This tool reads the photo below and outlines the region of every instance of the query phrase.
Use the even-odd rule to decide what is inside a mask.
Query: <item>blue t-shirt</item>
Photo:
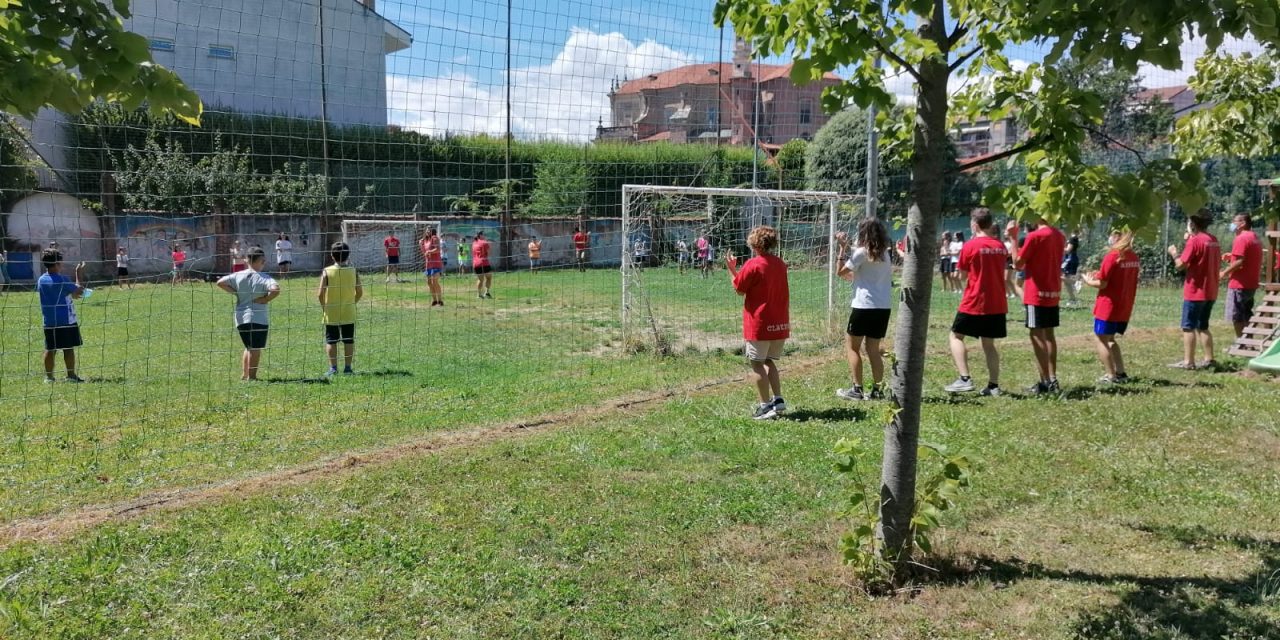
[[[71,296],[80,289],[71,279],[61,274],[46,273],[37,280],[37,289],[44,321],[44,327],[58,327],[76,325],[78,321],[74,308]]]

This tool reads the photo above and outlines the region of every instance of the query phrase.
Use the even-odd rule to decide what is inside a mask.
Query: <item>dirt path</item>
[[[364,469],[467,447],[473,447],[577,425],[591,424],[675,397],[708,394],[725,386],[745,381],[745,374],[695,382],[657,392],[638,393],[605,401],[596,407],[546,414],[523,421],[478,428],[434,433],[379,449],[346,453],[318,461],[219,483],[152,492],[126,501],[84,507],[40,517],[20,520],[0,525],[0,549],[21,541],[55,542],[97,525],[126,521],[153,513],[183,509],[230,499],[253,496],[279,488],[316,482]],[[839,360],[837,354],[825,354],[794,360],[783,370],[791,375],[813,370]]]

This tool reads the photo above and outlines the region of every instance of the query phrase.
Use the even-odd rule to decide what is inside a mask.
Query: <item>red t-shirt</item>
[[[1186,267],[1184,279],[1184,301],[1213,301],[1217,299],[1219,283],[1220,248],[1216,237],[1206,232],[1196,232],[1189,238],[1179,259]]]
[[[1009,254],[1003,243],[996,239],[980,233],[972,240],[964,244],[959,256],[958,270],[969,274],[958,311],[962,313],[973,315],[983,315],[1006,314],[1008,310],[1005,288],[1005,272]]]
[[[399,257],[399,253],[400,241],[396,238],[386,238],[384,241],[384,247],[387,257]]]
[[[489,256],[490,244],[487,240],[480,239],[473,242],[471,246],[472,254],[472,261],[473,267],[486,267],[490,266]]]
[[[1066,242],[1064,234],[1053,226],[1041,225],[1027,236],[1019,255],[1024,259],[1023,271],[1025,275],[1023,303],[1029,305],[1047,307],[1058,307],[1061,291],[1061,268]]]
[[[587,250],[589,246],[589,238],[587,233],[583,232],[578,232],[573,235],[573,240],[576,250],[581,251]]]
[[[733,279],[733,286],[737,292],[744,294],[743,323],[743,336],[745,340],[756,341],[782,340],[790,336],[789,313],[789,296],[787,266],[783,260],[774,255],[757,255],[746,261]]]
[[[173,262],[177,264],[181,264],[185,262],[186,256],[185,252],[181,251],[174,251],[172,255]]]
[[[1259,287],[1262,258],[1262,244],[1252,230],[1240,232],[1234,239],[1231,252],[1232,259],[1240,259],[1244,261],[1241,267],[1230,274],[1228,289],[1255,290]]]
[[[1095,318],[1109,322],[1129,322],[1132,313],[1141,269],[1140,259],[1133,251],[1127,250],[1123,252],[1111,251],[1104,257],[1097,277],[1106,283],[1099,291],[1093,311]]]
[[[443,257],[440,248],[440,242],[437,236],[432,238],[424,238],[421,243],[422,251],[424,257],[426,269],[443,269]]]

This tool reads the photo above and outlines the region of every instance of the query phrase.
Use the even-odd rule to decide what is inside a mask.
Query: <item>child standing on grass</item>
[[[328,376],[337,375],[337,343],[342,342],[344,349],[344,374],[353,375],[354,337],[356,306],[363,296],[362,284],[356,270],[348,264],[350,249],[346,243],[339,241],[332,244],[330,255],[334,264],[323,269],[318,292],[318,298],[322,309],[325,332],[326,353],[329,361]]]
[[[130,258],[125,247],[121,246],[117,248],[116,263],[116,283],[118,286],[132,288],[131,282],[129,279],[129,268]]]
[[[1133,310],[1141,267],[1138,256],[1131,250],[1134,235],[1130,232],[1113,232],[1110,238],[1111,251],[1104,257],[1099,271],[1083,276],[1084,283],[1099,290],[1094,309],[1095,324],[1094,331],[1098,356],[1106,371],[1105,375],[1098,380],[1101,385],[1129,382],[1122,355],[1116,336],[1125,334]]]
[[[236,326],[244,347],[242,358],[242,380],[256,380],[262,349],[266,348],[268,333],[268,315],[267,304],[280,295],[280,287],[277,281],[262,272],[266,262],[265,253],[261,247],[254,246],[247,252],[247,269],[225,276],[217,281],[217,287],[236,296],[234,315]]]
[[[776,360],[782,356],[785,343],[790,334],[788,277],[786,264],[774,254],[778,243],[778,232],[770,226],[757,226],[748,235],[748,244],[754,255],[738,269],[737,258],[730,252],[725,259],[736,292],[744,297],[743,320],[743,336],[746,343],[745,353],[751,364],[753,372],[751,377],[759,394],[760,402],[755,408],[753,418],[759,420],[774,419],[786,411],[787,407],[781,393],[780,378]]]
[[[43,317],[45,348],[43,359],[46,384],[55,382],[53,370],[56,351],[63,351],[67,382],[79,383],[84,381],[76,374],[76,358],[74,349],[83,345],[73,301],[82,297],[85,290],[82,285],[85,262],[78,263],[74,273],[74,282],[62,274],[62,255],[57,249],[47,249],[42,253],[41,262],[46,272],[37,280],[37,290]]]
[[[852,283],[853,295],[845,339],[845,353],[849,364],[853,385],[849,388],[836,389],[837,397],[848,400],[880,399],[884,396],[882,384],[884,369],[880,343],[887,334],[892,302],[892,276],[891,245],[887,230],[877,218],[868,217],[859,224],[856,234],[856,243],[850,256],[850,238],[842,231],[835,236],[838,244],[837,276]],[[864,345],[871,367],[873,385],[868,391],[863,386],[862,350]]]

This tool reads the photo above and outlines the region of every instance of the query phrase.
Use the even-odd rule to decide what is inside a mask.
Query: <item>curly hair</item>
[[[883,260],[890,246],[891,242],[884,224],[878,218],[868,217],[859,223],[856,233],[856,243],[867,250],[871,261],[879,262]]]
[[[778,232],[773,228],[766,225],[762,225],[752,229],[747,240],[748,245],[753,249],[762,254],[771,254],[778,245]]]

